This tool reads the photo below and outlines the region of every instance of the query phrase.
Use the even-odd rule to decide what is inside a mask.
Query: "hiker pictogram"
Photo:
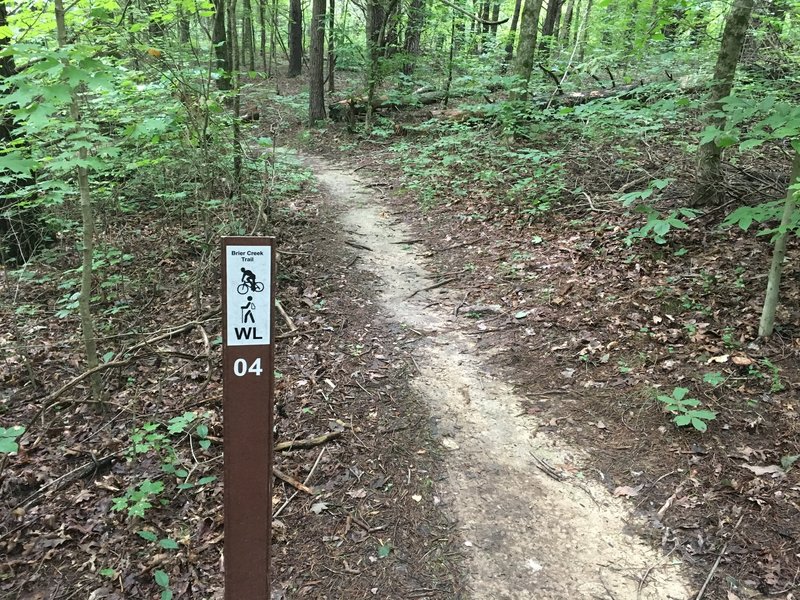
[[[247,303],[243,306],[241,306],[242,316],[242,323],[256,323],[253,315],[253,310],[255,309],[255,305],[252,301],[252,296],[247,296]]]

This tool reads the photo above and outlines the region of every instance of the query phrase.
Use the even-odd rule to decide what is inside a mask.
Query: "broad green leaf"
[[[690,424],[692,417],[686,414],[682,414],[674,417],[673,422],[678,426],[685,426]]]
[[[179,546],[175,540],[168,538],[164,538],[159,540],[159,544],[162,548],[170,550],[178,549]]]
[[[165,588],[169,586],[169,577],[167,573],[162,570],[156,570],[154,574],[154,578],[156,583],[161,587]]]
[[[148,541],[152,542],[156,542],[158,538],[155,534],[149,531],[145,530],[141,530],[136,533],[140,536],[140,537]]]
[[[672,397],[679,401],[683,399],[689,391],[688,388],[678,387],[673,390]]]
[[[695,410],[691,412],[694,417],[706,420],[712,420],[716,419],[716,414],[714,411],[706,410]]]
[[[692,418],[691,421],[692,426],[698,431],[703,432],[707,431],[707,424],[703,420],[696,418]]]
[[[759,139],[749,139],[744,141],[740,144],[739,148],[744,151],[749,150],[762,144],[767,140]]]
[[[380,558],[384,558],[388,557],[392,549],[390,543],[385,543],[387,544],[383,544],[378,547],[378,557]]]

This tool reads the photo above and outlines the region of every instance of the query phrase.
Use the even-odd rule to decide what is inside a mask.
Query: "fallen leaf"
[[[707,364],[716,363],[724,363],[728,362],[729,358],[729,355],[725,354],[724,355],[720,355],[718,356],[712,357],[707,360]]]
[[[746,356],[741,355],[737,355],[732,357],[731,359],[733,363],[739,366],[748,366],[754,364],[753,360]]]
[[[446,448],[452,450],[458,450],[459,446],[456,441],[451,438],[443,438],[442,441],[442,445]]]
[[[412,494],[412,498],[415,502],[419,502],[422,500],[422,496],[420,495],[415,495],[417,494],[413,495]]]
[[[362,489],[357,489],[359,490],[355,490],[346,492],[347,495],[355,499],[361,498],[365,498],[367,494],[366,490]]]
[[[643,486],[641,485],[636,487],[626,486],[620,486],[615,489],[613,493],[614,496],[618,497],[622,496],[627,497],[634,497],[638,496]]]
[[[310,510],[316,514],[320,514],[324,511],[328,509],[328,505],[324,502],[320,502],[313,504],[310,509]]]
[[[775,478],[784,476],[785,474],[784,470],[780,466],[776,465],[770,465],[765,467],[761,466],[751,465],[741,465],[741,467],[748,470],[752,472],[758,476],[770,474]]]

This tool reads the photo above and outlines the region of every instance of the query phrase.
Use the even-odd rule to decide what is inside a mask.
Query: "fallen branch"
[[[739,518],[733,530],[729,539],[725,543],[722,548],[703,585],[694,600],[701,600],[710,581],[717,570],[723,556],[724,555],[731,540],[735,534],[744,517],[744,512]]]
[[[297,328],[293,321],[286,312],[281,303],[277,298],[275,304],[279,312],[290,329],[293,332],[297,330]]]
[[[316,460],[304,482],[303,485],[307,485],[311,479],[326,449],[323,447],[320,452]],[[273,513],[272,518],[276,519],[296,496],[300,492],[294,492],[284,503],[278,510]]]
[[[274,450],[276,452],[288,450],[311,448],[325,443],[341,436],[343,432],[330,432],[314,437],[301,440],[284,441],[275,445]]]
[[[416,295],[421,292],[429,291],[441,287],[458,280],[458,277],[451,277],[430,286],[423,288],[417,290],[407,297],[407,299],[411,299]]]
[[[364,245],[353,242],[352,242],[345,240],[345,244],[357,249],[360,249],[369,251],[373,251],[372,249]]]
[[[391,244],[406,245],[410,245],[418,243],[421,243],[425,241],[424,239],[411,239],[409,240],[403,240],[395,242],[391,242]]]
[[[15,509],[21,507],[27,509],[37,502],[42,495],[51,488],[58,490],[63,488],[73,481],[87,476],[111,464],[115,460],[119,458],[117,455],[113,454],[98,459],[94,459],[90,462],[74,469],[71,471],[45,484],[35,491],[14,507]]]
[[[302,483],[281,471],[279,468],[273,467],[273,472],[274,476],[278,478],[287,483],[293,487],[298,490],[309,494],[310,495],[314,495],[314,490],[308,487]]]

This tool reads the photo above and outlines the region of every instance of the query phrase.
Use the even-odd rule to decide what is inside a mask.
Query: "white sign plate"
[[[271,281],[271,246],[247,246],[229,245],[227,247],[226,268],[227,308],[227,343],[228,347],[237,346],[269,345],[271,317],[270,295]]]

